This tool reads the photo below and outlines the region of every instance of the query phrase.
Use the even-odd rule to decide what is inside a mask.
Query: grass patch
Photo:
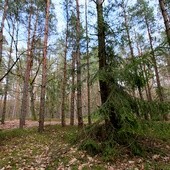
[[[20,137],[25,136],[30,132],[30,128],[29,130],[27,129],[28,130],[24,129],[14,129],[10,130],[6,130],[0,131],[0,142],[12,139],[16,137]]]

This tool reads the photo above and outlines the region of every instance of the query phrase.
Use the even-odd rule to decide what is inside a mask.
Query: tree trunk
[[[68,10],[68,0],[67,0],[66,9],[66,19],[67,19],[66,23],[67,21],[66,26],[66,33],[65,42],[64,57],[64,64],[63,73],[63,77],[62,92],[62,99],[61,114],[61,123],[63,127],[66,126],[65,113],[65,107],[66,93],[67,77],[67,56],[68,36],[69,17]]]
[[[107,70],[106,58],[105,41],[105,28],[103,14],[103,7],[102,5],[103,1],[99,0],[97,1],[96,2],[97,12],[97,16],[98,34],[98,50],[99,66],[99,70],[103,72],[103,71],[106,72]],[[102,105],[103,104],[106,102],[111,91],[109,84],[105,81],[107,80],[99,80],[100,92]],[[117,116],[115,111],[114,106],[111,108],[110,109],[109,118],[111,123],[115,129],[120,129],[119,120]],[[108,123],[108,119],[106,117],[105,122]]]
[[[34,83],[35,81],[41,66],[42,60],[38,62],[38,67],[36,72],[30,84],[30,95],[31,101],[30,105],[31,103],[30,108],[33,120],[37,120],[37,118],[35,108],[35,102],[36,100],[34,90]],[[39,59],[41,57],[40,53],[39,55]]]
[[[163,93],[161,85],[160,80],[158,69],[156,59],[154,50],[153,45],[151,33],[148,21],[147,20],[146,15],[145,17],[145,21],[147,28],[148,35],[150,44],[152,58],[153,66],[154,64],[154,69],[156,77],[157,86],[158,90],[158,96],[160,101],[164,101]]]
[[[163,18],[166,30],[167,38],[169,45],[170,47],[170,20],[168,15],[167,10],[165,6],[165,0],[159,0],[159,3]]]
[[[36,113],[35,110],[35,101],[34,103],[35,99],[34,90],[34,86],[32,85],[31,84],[30,91],[31,105],[30,107],[32,118],[35,122],[37,119]]]
[[[5,90],[4,99],[3,107],[2,116],[1,123],[4,124],[5,122],[6,109],[7,99],[9,84],[9,73],[6,77],[6,82],[4,90]],[[12,52],[13,39],[14,35],[14,24],[13,27],[12,36],[10,46],[9,56],[7,70],[9,70],[11,64]]]
[[[30,105],[31,115],[33,120],[37,120],[35,109],[35,104],[34,100],[35,102],[34,89],[34,82],[38,73],[40,65],[39,65],[36,73],[34,77],[33,78],[33,79],[30,83],[30,96],[31,100]],[[32,59],[31,63],[32,62],[31,66],[32,64],[33,66],[33,60],[34,56],[33,52],[36,47],[36,34],[38,22],[38,14],[39,12],[37,7],[36,15],[36,19],[34,25],[34,30],[31,43],[31,47],[30,54]]]
[[[76,0],[76,10],[77,14],[76,23],[76,53],[77,57],[76,55],[77,63],[77,111],[78,123],[78,127],[82,127],[83,125],[82,108],[82,96],[81,91],[82,87],[81,82],[81,65],[80,48],[80,17],[79,4],[79,0]]]
[[[91,122],[91,115],[90,111],[91,113],[90,106],[90,71],[89,56],[89,44],[88,31],[88,27],[87,12],[87,0],[85,0],[85,16],[86,28],[85,26],[86,32],[86,49],[87,65],[87,100],[88,116],[88,123],[90,126]]]
[[[50,4],[50,0],[47,0],[46,3],[46,15],[45,24],[44,39],[43,56],[43,60],[42,64],[43,62],[42,71],[42,76],[41,93],[40,104],[39,121],[39,126],[38,131],[41,132],[44,130],[44,123],[45,107],[45,99],[46,85],[47,77],[46,79],[47,65],[47,46],[48,36],[49,20],[49,12]]]
[[[72,67],[71,78],[72,76],[71,85],[71,97],[70,112],[70,125],[72,125],[73,127],[74,123],[74,111],[75,107],[74,109],[75,103],[75,60],[76,62],[75,55],[76,55],[73,51],[72,56]]]
[[[146,17],[145,16],[145,20],[147,28],[149,40],[152,54],[152,61],[154,66],[154,70],[155,72],[157,85],[158,91],[158,95],[160,102],[163,102],[164,100],[163,91],[161,85],[159,74],[156,60],[154,49],[153,47],[151,33],[150,28]],[[166,113],[163,117],[164,120],[168,120],[168,116]]]
[[[29,83],[30,75],[32,64],[31,47],[31,40],[30,42],[31,34],[31,24],[32,12],[30,12],[28,20],[28,32],[27,49],[27,61],[25,73],[24,77],[24,81],[23,92],[21,108],[20,119],[20,128],[24,128],[23,127],[25,124],[25,120],[28,110],[28,99]],[[31,3],[30,10],[32,7],[32,1]]]
[[[104,33],[105,28],[104,26],[103,9],[102,4],[101,4],[97,2],[97,15],[98,31],[98,50],[99,66],[99,70],[104,71],[106,70],[106,59],[105,42],[105,31]],[[108,86],[106,82],[102,80],[99,80],[100,91],[101,95],[101,101],[103,105],[106,101],[108,96]]]
[[[168,14],[167,9],[165,7],[165,0],[159,0],[159,3],[162,14],[163,17],[166,30],[167,38],[169,46],[170,48],[170,18]],[[170,59],[168,58],[167,57],[168,71],[170,74]],[[164,115],[164,120],[168,120],[168,115]]]
[[[3,44],[3,37],[4,23],[6,18],[8,6],[8,0],[5,0],[4,9],[2,19],[0,30],[0,67],[2,62],[2,58]]]

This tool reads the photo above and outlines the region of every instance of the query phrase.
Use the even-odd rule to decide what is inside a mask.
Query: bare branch
[[[23,52],[19,55],[15,61],[6,73],[0,78],[0,82],[8,75],[16,64],[20,58],[20,56],[24,54],[26,51]]]

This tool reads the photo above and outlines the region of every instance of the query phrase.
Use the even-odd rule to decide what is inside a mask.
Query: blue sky
[[[55,4],[57,19],[59,22],[58,21],[58,26],[57,30],[60,32],[62,31],[65,26],[65,24],[63,14],[63,8],[61,4],[63,1],[64,0],[53,0],[51,1]],[[95,9],[95,3],[90,0],[87,0],[87,4],[90,4],[90,7],[94,7]],[[85,1],[86,0],[79,0],[80,5],[83,5],[84,7]],[[126,0],[129,2],[127,3],[133,4],[137,1],[135,0]],[[108,4],[110,0],[105,0],[104,2],[104,6]],[[82,16],[82,18],[84,18],[83,14],[84,12],[84,8],[83,11],[80,11]],[[94,22],[96,22],[96,20],[94,17]]]
[[[61,3],[64,1],[62,0],[52,0],[52,1],[55,5],[55,9],[57,10],[55,10],[57,17],[58,22],[57,25],[57,29],[58,33],[61,33],[63,29],[65,29],[66,26],[63,15],[63,7]],[[19,43],[20,48],[21,47],[23,47],[21,46],[26,47],[26,36],[24,35],[24,31],[20,31],[20,39],[25,39],[25,42],[23,41]],[[94,2],[90,2],[90,0],[88,0],[87,3],[89,3],[89,6],[95,9],[95,4]],[[96,23],[96,19],[95,17],[93,18],[89,18],[91,23]],[[10,38],[9,33],[8,35],[7,30],[5,30],[4,33],[8,40]],[[84,18],[84,10],[82,7],[80,13],[81,11],[82,21]],[[80,5],[84,5],[85,4],[85,0],[79,0],[80,4]],[[136,2],[136,0],[127,0],[129,4],[130,3],[131,4]],[[150,0],[149,2],[154,5],[154,3],[158,3],[158,2],[154,0]],[[110,0],[105,0],[104,5],[107,5],[108,4]],[[5,27],[8,29],[7,24]],[[75,1],[76,0],[72,1],[75,2]],[[156,11],[158,10],[156,9],[155,9]]]

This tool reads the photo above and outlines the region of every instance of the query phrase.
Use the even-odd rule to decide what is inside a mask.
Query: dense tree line
[[[61,0],[61,4],[48,0],[29,1],[25,0],[20,1],[12,0],[0,0],[1,15],[0,42],[0,91],[1,107],[0,111],[1,119],[1,123],[5,124],[5,118],[20,119],[20,128],[24,127],[26,119],[30,119],[36,120],[39,115],[39,131],[42,132],[44,128],[44,120],[56,118],[61,120],[62,127],[67,125],[68,121],[71,126],[77,123],[79,127],[82,127],[86,121],[90,124],[95,121],[95,113],[99,113],[106,124],[110,124],[116,129],[131,127],[134,122],[139,119],[168,120],[170,95],[170,19],[169,6],[170,4],[168,0],[160,0],[156,2],[144,0],[136,0],[133,4],[126,0],[104,1],[105,0],[79,1]],[[60,17],[57,15],[57,11],[61,11],[61,6],[63,11]],[[58,27],[64,22],[63,29]]]

